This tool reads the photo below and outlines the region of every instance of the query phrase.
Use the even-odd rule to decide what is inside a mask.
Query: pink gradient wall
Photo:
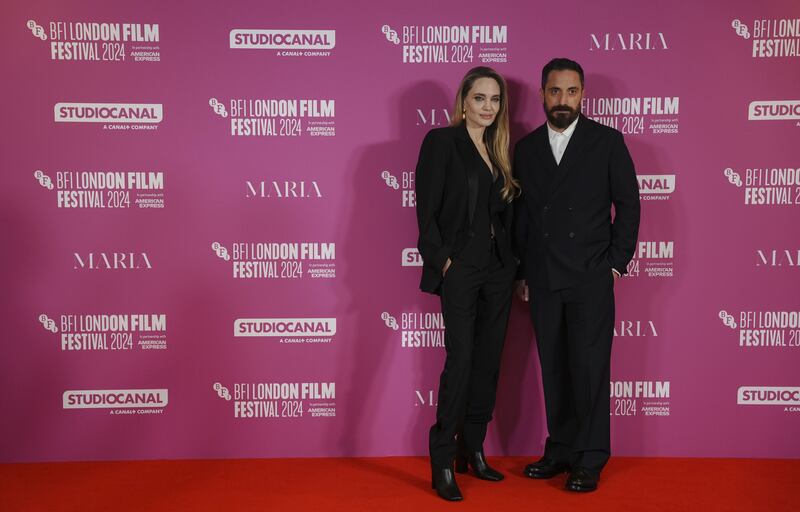
[[[492,65],[509,80],[514,141],[545,121],[537,95],[540,69],[553,56],[571,56],[586,69],[585,113],[623,131],[642,183],[642,227],[631,275],[616,284],[617,317],[612,366],[612,448],[615,455],[747,457],[800,457],[800,295],[798,222],[800,215],[800,7],[793,1],[656,2],[475,2],[171,2],[11,1],[3,17],[2,228],[2,301],[0,461],[410,455],[427,453],[426,432],[434,417],[436,387],[444,356],[437,299],[419,292],[414,209],[413,174],[420,142],[429,128],[445,125],[457,83],[472,65]],[[497,409],[486,446],[490,454],[540,454],[546,434],[535,344],[525,305],[515,302],[504,356]],[[85,123],[87,114],[117,116]],[[240,41],[257,41],[263,48],[243,48]]]

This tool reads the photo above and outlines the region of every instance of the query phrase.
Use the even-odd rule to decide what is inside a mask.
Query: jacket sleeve
[[[438,221],[439,214],[442,203],[445,183],[446,169],[449,162],[449,149],[447,140],[437,134],[432,130],[426,135],[421,147],[415,174],[416,211],[419,231],[418,248],[424,263],[441,271],[452,252],[452,248],[444,244]]]
[[[514,153],[513,171],[515,177],[519,182],[521,189],[521,193],[514,201],[513,242],[513,250],[519,262],[516,279],[524,279],[526,275],[527,253],[529,226],[528,214],[525,202],[525,197],[527,185],[527,178],[524,174],[524,170],[522,151],[517,143]]]
[[[627,274],[627,266],[632,258],[636,247],[640,218],[640,207],[639,190],[634,165],[621,133],[615,132],[609,167],[611,199],[615,209],[615,215],[612,231],[611,243],[609,249],[609,261],[612,267],[622,274]]]

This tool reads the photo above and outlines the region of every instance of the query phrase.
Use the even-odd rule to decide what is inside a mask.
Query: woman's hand
[[[452,263],[452,259],[448,258],[443,268],[442,273],[443,276],[446,275],[446,274]]]

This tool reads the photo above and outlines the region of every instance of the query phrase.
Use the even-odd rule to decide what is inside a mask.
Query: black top
[[[472,231],[474,235],[470,237],[463,249],[456,257],[460,260],[480,268],[486,267],[490,261],[490,255],[493,248],[493,232],[501,230],[502,222],[500,214],[505,210],[506,204],[501,198],[502,186],[498,185],[503,182],[491,174],[488,167],[484,166],[478,173],[478,186],[477,205],[472,225]]]

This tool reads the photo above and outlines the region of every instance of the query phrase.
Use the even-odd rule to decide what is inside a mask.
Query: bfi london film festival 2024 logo
[[[274,99],[262,98],[252,99],[234,98],[224,103],[213,96],[208,102],[211,111],[220,118],[229,119],[230,125],[229,134],[234,137],[299,137],[305,135],[311,137],[335,137],[335,99]]]
[[[645,276],[651,278],[669,278],[674,277],[674,241],[639,241],[636,248],[633,259],[629,263],[625,277],[630,278],[637,278],[641,276]]]
[[[337,331],[337,318],[242,318],[234,320],[234,338],[266,338],[268,342],[273,340],[280,344],[328,344],[333,342]]]
[[[211,244],[211,249],[219,259],[232,262],[232,278],[237,279],[328,279],[336,277],[336,244],[331,242],[235,242],[231,244],[231,251],[224,245],[216,241]]]
[[[722,171],[729,184],[742,190],[743,198],[743,204],[750,206],[786,206],[790,207],[800,205],[800,168],[787,167],[757,168],[745,168],[743,173],[728,167]]]
[[[58,316],[59,324],[45,314],[40,314],[38,319],[44,329],[59,336],[59,346],[62,351],[101,351],[163,350],[167,348],[167,314],[63,314]]]
[[[305,30],[283,29],[232,29],[229,34],[229,48],[241,50],[269,50],[279,57],[329,57],[336,44],[336,30]]]
[[[400,171],[397,176],[389,170],[382,170],[380,173],[380,179],[384,186],[391,191],[396,191],[402,208],[416,208],[415,180],[415,171]],[[402,249],[401,258],[401,267],[419,267],[424,264],[418,250],[412,247]]]
[[[49,54],[51,60],[64,61],[136,62],[159,62],[161,57],[159,24],[141,23],[115,23],[87,21],[63,21],[55,20],[40,25],[36,20],[30,19],[26,24],[32,35],[43,42],[49,42]]]
[[[679,133],[679,97],[583,97],[581,105],[582,113],[595,121],[618,130],[625,135],[673,135]]]
[[[783,311],[749,310],[730,313],[726,310],[720,310],[718,316],[724,326],[736,333],[738,346],[748,350],[779,350],[783,349],[796,350],[800,347],[800,311]]]
[[[163,119],[163,104],[115,103],[92,103],[70,102],[59,102],[54,105],[54,120],[58,123],[102,123],[102,130],[125,131],[155,131]]]
[[[139,209],[160,209],[165,207],[164,188],[164,172],[160,171],[55,171],[55,181],[45,172],[38,169],[32,174],[42,188],[56,191],[56,207],[66,209],[130,209],[132,204]]]
[[[442,64],[454,63],[467,64],[477,63],[487,65],[508,62],[508,27],[504,25],[460,25],[456,26],[430,25],[405,25],[397,27],[388,24],[380,26],[380,32],[386,43],[400,47],[401,62],[405,64],[425,64],[429,63]]]
[[[336,395],[335,382],[261,382],[235,383],[231,388],[219,382],[215,382],[211,387],[220,399],[231,404],[233,417],[237,419],[256,419],[297,420],[305,418],[331,418],[336,416]]]
[[[386,327],[399,335],[397,340],[400,347],[413,349],[418,348],[444,348],[444,321],[442,313],[420,312],[404,312],[399,315],[400,321],[393,314],[383,311],[380,317]]]
[[[749,24],[737,18],[732,20],[730,24],[733,32],[743,40],[750,42],[751,58],[795,58],[800,57],[800,18],[790,18],[754,19]]]
[[[668,417],[670,413],[670,381],[636,381],[620,380],[610,382],[611,404],[610,415],[614,417],[634,417],[638,416],[653,417]]]
[[[415,178],[415,171],[400,171],[397,175],[391,171],[385,169],[380,171],[380,177],[385,187],[396,192],[399,198],[401,207],[406,208],[416,208]]]
[[[100,389],[96,390],[67,390],[62,393],[62,407],[66,410],[91,409],[109,409],[109,415],[145,415],[162,414],[168,403],[168,389]]]

